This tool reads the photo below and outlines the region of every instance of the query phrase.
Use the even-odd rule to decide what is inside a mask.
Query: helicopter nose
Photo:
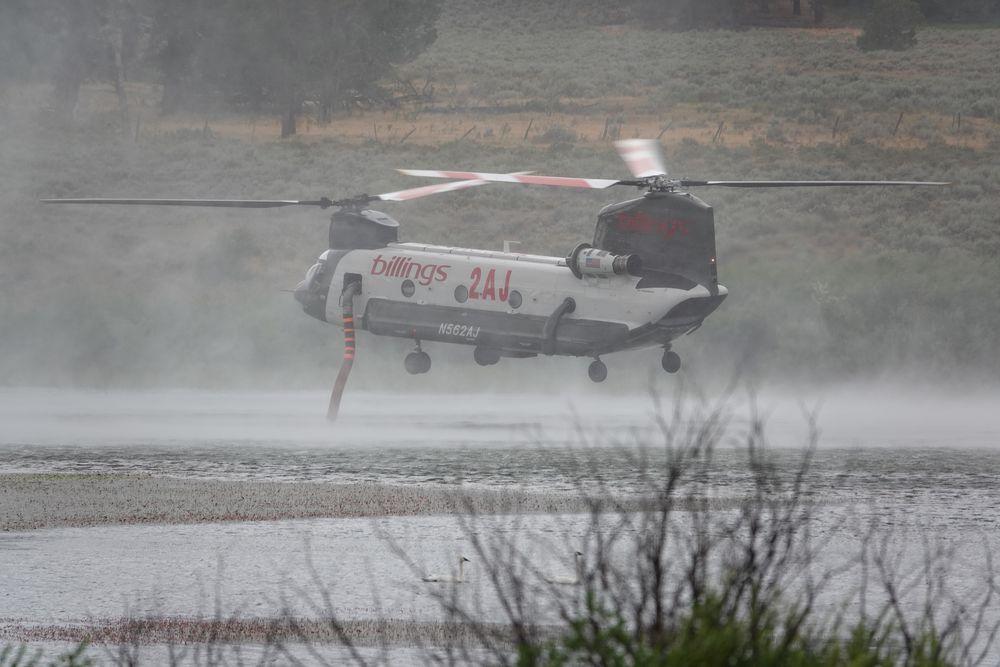
[[[294,298],[302,305],[304,311],[309,315],[321,321],[327,321],[326,316],[326,293],[314,289],[310,280],[304,280],[297,285],[293,293]]]
[[[298,283],[293,291],[294,298],[303,306],[308,306],[310,301],[310,295],[308,287],[308,283],[305,279]]]
[[[322,321],[326,321],[326,300],[328,284],[319,279],[322,265],[318,263],[312,266],[307,272],[304,279],[296,287],[293,292],[294,297],[302,306],[304,311],[311,316]]]

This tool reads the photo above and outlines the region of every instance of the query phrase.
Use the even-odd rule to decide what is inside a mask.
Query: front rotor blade
[[[426,186],[376,195],[377,198],[384,201],[406,201],[440,193],[449,192],[482,185],[486,185],[488,181],[480,179],[475,180],[463,180]]]
[[[682,180],[678,182],[681,187],[712,186],[743,188],[771,188],[794,187],[862,187],[885,186],[944,186],[952,184],[948,182],[891,181],[714,181]]]
[[[385,201],[406,201],[435,194],[454,191],[488,184],[489,181],[482,179],[474,179],[472,180],[463,180],[446,183],[418,187],[400,191],[382,194],[373,197]],[[509,175],[524,175],[529,174],[532,172],[518,172]]]
[[[456,171],[421,170],[399,169],[399,172],[408,175],[435,178],[449,178],[456,179],[514,183],[594,189],[603,189],[623,183],[618,180],[557,177],[522,174],[503,174]]]
[[[175,206],[212,207],[237,208],[271,208],[291,206],[318,206],[322,208],[326,208],[336,203],[326,198],[322,198],[318,200],[221,200],[199,199],[120,199],[98,198],[82,198],[80,199],[42,199],[41,203],[54,204],[94,204],[117,205],[152,205]]]
[[[645,178],[666,175],[667,171],[661,147],[658,141],[647,139],[630,139],[613,142],[620,156],[624,160],[630,171],[637,178]]]

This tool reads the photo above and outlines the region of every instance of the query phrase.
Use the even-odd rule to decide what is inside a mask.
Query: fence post
[[[714,145],[719,140],[723,131],[725,125],[725,121],[721,121],[713,137],[712,142]]]
[[[410,131],[403,136],[399,143],[401,145],[418,129],[415,125]]]

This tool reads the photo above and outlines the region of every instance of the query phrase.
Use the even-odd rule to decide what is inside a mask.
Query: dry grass
[[[599,145],[615,138],[656,137],[669,149],[687,141],[705,145],[749,146],[756,141],[774,142],[773,126],[781,127],[781,143],[790,147],[813,147],[864,139],[883,148],[920,149],[933,142],[980,150],[991,142],[997,122],[986,118],[963,118],[963,132],[954,131],[954,116],[927,110],[905,114],[896,134],[892,132],[898,119],[898,111],[891,110],[852,114],[850,120],[818,119],[799,120],[736,106],[721,109],[693,103],[665,105],[662,111],[650,112],[648,95],[564,98],[561,111],[517,111],[532,101],[526,98],[508,98],[496,107],[448,109],[449,99],[431,109],[416,107],[385,111],[374,110],[336,114],[329,123],[319,123],[306,113],[299,120],[297,141],[333,140],[351,144],[374,142],[381,144],[435,146],[458,140],[499,147],[552,143],[546,134],[556,129],[560,136],[572,135],[574,145]],[[280,118],[275,115],[254,116],[224,113],[161,116],[154,111],[159,95],[156,85],[131,84],[133,115],[140,114],[140,135],[145,137],[186,131],[199,132],[207,128],[216,136],[257,143],[272,141],[280,137]],[[96,84],[85,87],[82,106],[90,113],[113,112],[118,102],[112,86]]]
[[[364,483],[357,484],[299,483],[248,481],[196,480],[136,475],[0,474],[0,531],[19,531],[55,527],[168,523],[179,524],[236,521],[261,521],[310,518],[345,518],[450,514],[472,511],[477,514],[578,513],[590,510],[583,499],[574,494],[533,493],[517,490],[495,490],[421,485],[411,486]],[[622,499],[616,509],[638,510],[651,505],[649,498]],[[711,507],[724,510],[739,505],[741,499],[714,499]]]
[[[745,110],[737,109],[719,113],[675,110],[668,114],[657,115],[634,112],[604,116],[557,113],[546,114],[522,112],[500,113],[425,113],[412,116],[397,112],[369,112],[362,115],[340,116],[328,124],[318,124],[304,116],[298,137],[300,141],[334,140],[355,144],[373,140],[383,144],[412,144],[434,146],[451,141],[472,140],[485,145],[508,147],[524,144],[547,144],[546,133],[554,129],[572,133],[574,145],[594,145],[606,143],[609,138],[659,137],[668,149],[685,141],[706,145],[750,146],[754,141],[771,141],[769,122]],[[951,132],[952,117],[933,114],[920,114],[921,125],[934,128],[932,139],[913,136],[910,132],[915,117],[904,118],[897,135],[890,134],[898,117],[892,113],[872,113],[854,118],[857,123],[840,125],[834,138],[834,122],[824,125],[781,120],[782,144],[808,147],[849,142],[859,121],[865,127],[882,127],[886,136],[869,138],[871,142],[885,148],[913,149],[924,148],[933,140],[944,144],[975,149],[984,148],[991,139],[991,121],[984,119],[963,119],[965,130],[962,134]],[[255,121],[242,118],[221,118],[208,123],[212,132],[223,137],[257,141],[273,140],[280,134],[280,119],[266,117]],[[179,116],[150,122],[146,132],[170,132],[202,129],[204,124],[194,117]],[[619,133],[609,137],[605,131],[606,119],[623,117]],[[719,122],[724,122],[722,133],[716,138]]]

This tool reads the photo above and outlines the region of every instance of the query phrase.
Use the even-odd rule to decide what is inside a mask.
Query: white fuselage
[[[576,303],[573,311],[565,315],[565,321],[584,320],[624,325],[630,331],[659,322],[678,304],[693,297],[708,297],[711,292],[700,284],[688,290],[660,287],[637,289],[639,278],[628,275],[591,276],[576,277],[563,258],[439,246],[415,243],[393,243],[384,248],[348,251],[336,264],[326,302],[326,320],[333,323],[340,322],[339,296],[348,275],[361,276],[362,288],[354,303],[354,313],[364,314],[373,300],[428,307],[422,312],[437,313],[462,311],[462,315],[492,314],[492,321],[497,322],[496,315],[524,316],[532,318],[549,318],[568,296]],[[474,331],[461,330],[454,335],[454,342],[476,344]],[[450,339],[451,317],[446,314],[430,315],[441,320],[440,332]],[[718,294],[725,295],[727,290],[719,285]],[[476,326],[472,320],[464,326]],[[407,335],[401,329],[396,335]]]

